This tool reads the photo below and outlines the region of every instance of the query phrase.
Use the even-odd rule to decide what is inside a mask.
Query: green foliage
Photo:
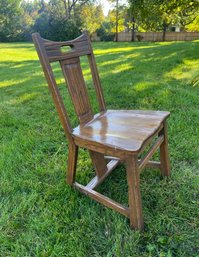
[[[118,5],[118,32],[124,31],[126,28],[127,9],[128,8],[124,5]],[[111,27],[111,32],[116,32],[116,15],[117,17],[116,12],[116,6],[115,8],[109,11],[108,16],[105,21],[109,23],[112,28]]]
[[[72,39],[80,35],[81,34],[80,27],[78,24],[78,22],[73,19],[56,19],[51,23],[50,36],[51,34],[50,38],[53,40],[57,40],[59,41]]]
[[[20,7],[20,0],[1,0],[0,3],[0,41],[15,41],[19,39],[21,31],[20,20],[20,12],[21,14]]]
[[[51,1],[53,0],[49,1],[49,5],[45,7],[43,11],[38,15],[32,28],[32,31],[36,32],[35,31],[40,33],[42,37],[53,40],[57,40],[59,41],[71,39],[76,37],[80,35],[81,25],[81,20],[77,19],[79,18],[75,16],[73,18],[70,16],[66,15],[66,11],[61,3],[63,4],[63,2],[55,0]]]
[[[142,1],[134,0],[129,0],[130,7],[129,12],[135,19],[137,23],[141,22],[141,26],[147,30],[162,31],[166,26],[166,30],[170,25],[180,25],[181,29],[185,29],[185,26],[193,22],[199,14],[199,1],[182,0],[178,1],[174,0],[140,0]]]
[[[186,30],[191,31],[199,31],[199,15],[198,15],[195,20],[191,23],[186,25]]]
[[[45,15],[46,13],[42,12],[45,10],[45,6],[43,1],[35,0],[30,2],[25,0],[23,0],[20,5],[21,11],[21,40],[28,40],[28,41],[32,40],[31,37],[31,33],[34,31],[33,28],[35,25],[36,20],[39,18],[39,14],[42,14],[43,18],[43,22],[46,23],[45,19],[44,21]],[[42,28],[43,26],[43,24],[39,24],[41,25]]]
[[[49,13],[43,13],[36,19],[35,24],[33,27],[33,31],[39,32],[40,33],[42,37],[53,40],[59,40],[57,41],[68,40],[74,38],[80,35],[80,29],[79,25],[75,21],[71,19],[67,19],[64,17],[56,17],[56,19],[50,18],[52,17],[47,14]]]
[[[0,90],[0,210],[0,256],[52,257],[56,256],[79,257],[131,257],[177,257],[198,256],[198,196],[199,146],[198,142],[199,134],[199,85],[193,86],[191,81],[199,75],[198,66],[199,42],[140,43],[119,43],[109,42],[94,44],[94,51],[108,109],[132,109],[167,110],[171,112],[168,125],[169,143],[172,170],[171,177],[167,180],[160,177],[158,171],[151,169],[145,169],[141,175],[141,188],[145,226],[145,231],[142,233],[131,230],[127,218],[99,204],[65,184],[66,161],[68,153],[68,145],[39,64],[36,52],[32,44],[27,43],[21,44],[17,43],[1,44],[0,48],[1,64],[0,75],[1,79]],[[127,186],[125,169],[122,165],[116,169],[98,189],[103,193],[122,203],[127,204]],[[86,183],[94,174],[89,156],[85,150],[81,149],[79,155],[77,177],[78,181]],[[63,80],[59,65],[54,65],[57,83],[66,104],[73,127],[77,125],[77,120],[70,102],[70,97]],[[86,81],[94,110],[98,109],[86,59],[82,59]]]
[[[69,1],[51,0],[47,2],[41,0],[41,1],[26,2],[25,0],[21,1],[7,0],[2,0],[0,3],[0,41],[27,40],[31,40],[31,33],[36,31],[40,33],[44,37],[55,40],[65,40],[73,38],[79,35],[82,28],[82,20],[80,16],[80,5],[82,6],[88,2],[88,1],[81,0],[75,1],[75,4]]]
[[[177,1],[177,5],[176,12],[178,17],[178,21],[182,28],[185,29],[186,26],[190,24],[194,24],[194,21],[198,18],[199,14],[199,1],[191,0],[182,0],[178,2]]]
[[[44,12],[40,14],[35,21],[34,25],[33,26],[33,30],[34,32],[38,32],[40,33],[42,37],[47,38],[47,39],[50,38],[51,33],[50,28],[51,30],[50,23],[50,18],[48,13],[46,12]]]
[[[101,41],[113,41],[114,37],[115,37],[115,33],[112,32],[112,28],[111,23],[105,21],[105,23],[104,21],[99,29],[97,29],[97,34],[100,38]]]
[[[101,5],[86,4],[86,5],[82,7],[81,14],[81,18],[83,22],[83,26],[82,26],[84,30],[86,30],[91,34],[97,31],[97,29],[99,29],[102,24],[104,20],[104,17],[102,7]]]

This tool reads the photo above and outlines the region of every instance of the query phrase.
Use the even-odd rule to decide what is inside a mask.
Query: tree
[[[158,13],[158,16],[162,23],[163,27],[163,41],[165,41],[165,35],[169,25],[173,24],[174,25],[179,23],[181,25],[181,29],[183,29],[184,31],[185,26],[191,23],[196,18],[198,14],[199,2],[194,0],[193,1],[189,0],[172,0],[168,1],[164,0],[155,0],[156,9],[156,13]]]
[[[126,6],[122,5],[119,5],[118,9],[120,10],[118,11],[117,12],[117,8],[115,8],[109,11],[108,15],[106,19],[106,21],[110,23],[111,27],[111,32],[115,33],[115,35],[121,31],[124,31],[125,29],[125,19],[127,11],[127,10]]]
[[[101,5],[96,5],[92,3],[91,3],[84,5],[82,8],[80,16],[83,24],[82,27],[85,31],[86,30],[91,34],[95,32],[100,28],[102,24],[105,19],[103,12],[102,7]]]
[[[35,24],[36,21],[40,14],[44,12],[46,8],[46,6],[43,0],[40,1],[36,0],[29,2],[23,0],[20,5],[21,11],[21,25],[22,33],[21,37],[25,40],[31,40],[31,33]]]
[[[179,0],[177,10],[178,21],[181,26],[181,29],[184,30],[185,30],[186,26],[187,26],[197,20],[199,16],[199,1],[193,0]]]
[[[194,22],[190,22],[192,23],[186,25],[185,28],[186,31],[199,31],[199,15],[192,21]]]
[[[115,22],[116,26],[115,30],[116,28],[116,42],[118,42],[118,26],[119,12],[119,0],[116,0],[116,24]]]
[[[18,40],[20,35],[21,31],[20,19],[19,19],[21,11],[20,8],[20,0],[1,0],[0,3],[0,40],[3,41],[9,41]]]
[[[81,8],[85,5],[91,1],[89,0],[50,0],[49,2],[49,6],[50,4],[52,10],[56,12],[58,11],[62,13],[64,12],[64,16],[68,19],[74,18],[74,16],[78,15],[80,11]]]
[[[139,24],[143,24],[150,15],[152,12],[152,1],[148,0],[129,0],[128,16],[129,20],[128,25],[131,29],[132,33],[131,41],[135,41],[135,33],[138,28]]]
[[[35,21],[34,25],[33,26],[33,31],[35,32],[39,32],[42,37],[49,39],[51,38],[51,33],[52,35],[51,31],[50,20],[50,16],[48,12],[43,12],[42,14],[41,12]]]
[[[156,0],[156,8],[155,8],[158,14],[158,18],[159,17],[162,24],[163,30],[162,41],[165,41],[166,33],[166,32],[168,28],[172,23],[175,18],[174,18],[176,15],[177,1],[175,0],[165,1],[167,0],[160,1],[162,0]]]
[[[109,2],[113,4],[114,8],[108,13],[108,17],[107,22],[109,18],[111,23],[114,23],[114,27],[113,31],[115,34],[115,40],[117,43],[118,39],[118,34],[121,30],[121,27],[122,25],[124,29],[125,18],[124,11],[125,5],[120,3],[119,0],[109,0]],[[126,13],[126,8],[125,10],[125,15]]]
[[[180,24],[183,29],[195,19],[199,13],[198,12],[199,5],[199,1],[193,0],[129,0],[130,7],[129,10],[132,15],[132,20],[133,24],[136,24],[136,18],[137,20],[141,19],[142,27],[148,30],[163,31],[162,40],[165,41],[166,32],[171,25]],[[132,40],[133,38],[133,33],[135,29],[133,25],[132,34]]]
[[[109,21],[105,20],[102,24],[100,28],[98,29],[97,30],[97,34],[100,38],[101,41],[113,41],[115,36],[115,34],[116,33],[112,32],[114,27]]]
[[[50,0],[44,7],[39,10],[39,14],[37,18],[33,27],[33,31],[37,31],[38,32],[44,37],[53,40],[66,40],[79,36],[81,31],[82,23],[79,13],[74,14],[71,10],[68,9],[68,4],[66,7],[65,4],[66,2],[62,0]],[[73,7],[77,5],[77,1],[76,0]]]

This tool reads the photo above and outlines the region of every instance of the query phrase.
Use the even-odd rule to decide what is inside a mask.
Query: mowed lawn
[[[198,222],[198,212],[199,134],[199,86],[193,86],[192,82],[199,74],[199,41],[191,42],[143,43],[93,43],[107,106],[112,109],[132,109],[167,110],[171,112],[168,125],[170,156],[171,160],[172,174],[168,181],[160,176],[158,170],[146,169],[141,175],[141,188],[145,226],[145,231],[141,233],[130,229],[128,220],[119,214],[97,203],[68,186],[65,182],[67,159],[67,143],[50,95],[34,48],[31,43],[18,43],[0,44],[0,80],[0,241],[0,256],[36,256],[41,257],[52,256],[87,257],[168,256],[198,256],[198,241],[199,237]],[[122,165],[114,171],[99,189],[107,195],[120,202],[127,204],[127,187],[125,170]],[[83,183],[87,182],[94,174],[90,159],[86,150],[82,149],[79,153],[77,179]],[[58,65],[54,65],[57,81],[67,107],[73,126],[77,126],[77,120]],[[85,76],[91,100],[95,111],[97,111],[97,106],[86,59],[82,58]]]

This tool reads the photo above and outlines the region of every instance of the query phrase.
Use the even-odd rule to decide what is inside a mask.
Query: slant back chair
[[[67,183],[97,201],[117,211],[130,219],[131,228],[143,230],[143,219],[140,189],[140,173],[145,166],[155,168],[159,168],[164,176],[169,176],[170,170],[167,139],[166,120],[170,112],[154,111],[122,110],[107,110],[105,104],[103,93],[90,40],[88,35],[85,31],[81,36],[73,40],[64,42],[55,42],[44,39],[40,37],[39,33],[34,33],[32,36],[44,73],[63,127],[67,138],[69,142],[69,149],[67,173]],[[121,161],[126,165],[128,188],[129,206],[126,207],[103,195],[94,190],[110,173]],[[77,128],[72,129],[63,101],[56,84],[51,65],[52,62],[59,62],[80,124]],[[96,174],[96,176],[85,186],[75,182],[75,177],[78,151],[78,147],[82,147],[88,149]],[[99,113],[95,115],[92,110],[88,95],[80,63],[80,56],[87,55],[91,71],[93,81],[99,106]],[[158,148],[160,148],[160,162],[149,161]],[[138,158],[148,145],[152,146],[149,150],[142,159]],[[70,50],[66,53],[60,49],[65,46],[69,46]],[[152,145],[152,140],[155,141]]]

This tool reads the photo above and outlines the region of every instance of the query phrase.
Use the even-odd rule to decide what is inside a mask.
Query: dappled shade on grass
[[[1,58],[0,111],[0,169],[1,173],[0,188],[0,208],[1,212],[0,221],[0,255],[7,256],[127,256],[197,256],[197,207],[196,188],[198,183],[196,178],[199,168],[199,87],[192,85],[192,79],[198,76],[199,54],[198,42],[146,43],[110,43],[93,43],[106,102],[109,109],[136,109],[167,110],[172,112],[169,121],[169,144],[172,168],[172,175],[168,182],[158,176],[158,172],[154,170],[145,170],[141,176],[141,187],[146,230],[142,233],[134,232],[129,227],[128,220],[119,214],[100,205],[76,192],[65,184],[65,176],[67,153],[67,143],[44,78],[33,45],[24,43],[1,44],[0,54]],[[127,202],[127,188],[125,171],[121,165],[105,182],[99,190],[120,202]],[[82,149],[79,156],[77,177],[83,183],[87,181],[93,176],[93,170],[87,152]],[[77,124],[73,108],[58,66],[54,65],[57,81],[70,115],[73,126]],[[83,65],[90,96],[93,107],[97,112],[97,106],[86,59],[82,58]]]

